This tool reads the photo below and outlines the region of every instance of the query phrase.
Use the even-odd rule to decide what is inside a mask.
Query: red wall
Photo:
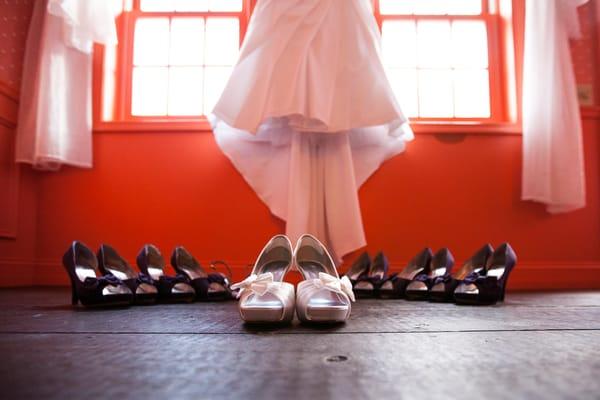
[[[112,243],[132,262],[140,246],[146,242],[156,243],[166,254],[177,244],[184,244],[204,263],[212,259],[225,259],[234,266],[236,278],[243,277],[245,264],[252,262],[267,239],[283,230],[284,224],[272,216],[217,147],[211,133],[97,133],[94,137],[94,170],[66,168],[57,173],[33,173],[27,169],[22,176],[18,211],[20,231],[16,239],[0,239],[0,284],[67,284],[67,275],[61,270],[60,258],[71,240],[79,239],[94,247],[103,242]],[[360,198],[370,251],[384,250],[391,260],[394,269],[398,269],[423,246],[449,246],[460,262],[485,242],[511,241],[521,260],[510,282],[510,288],[600,288],[600,207],[599,190],[600,120],[598,114],[591,113],[584,123],[589,206],[584,210],[552,217],[539,205],[520,201],[521,140],[519,135],[418,135],[405,153],[387,162],[361,189]],[[30,273],[29,281],[16,279],[17,271]],[[18,260],[23,262],[10,264],[5,260]]]

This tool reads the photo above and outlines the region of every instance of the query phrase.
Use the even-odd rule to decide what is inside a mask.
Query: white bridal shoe
[[[283,281],[283,278],[292,265],[293,250],[290,240],[285,235],[276,235],[268,242],[258,257],[250,276],[243,281],[231,286],[232,290],[240,289],[238,294],[239,302],[238,306],[241,317],[244,321],[253,323],[260,322],[272,323],[277,322],[288,322],[293,320],[295,296],[294,285]]]
[[[294,253],[295,264],[305,280],[299,283],[297,288],[296,305],[296,310],[299,320],[306,322],[344,322],[351,314],[351,301],[355,300],[350,280],[345,276],[340,279],[333,261],[327,250],[320,241],[311,235],[305,234],[298,241]]]

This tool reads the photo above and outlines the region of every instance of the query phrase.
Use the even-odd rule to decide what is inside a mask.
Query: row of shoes
[[[324,323],[337,323],[346,321],[351,314],[351,302],[355,300],[350,280],[346,277],[340,278],[335,265],[329,253],[323,244],[313,236],[306,234],[299,238],[294,249],[288,237],[281,235],[274,236],[265,246],[258,257],[251,273],[246,279],[231,286],[234,290],[239,289],[238,295],[239,299],[238,307],[241,318],[248,323],[283,323],[292,321],[295,313],[301,322]],[[296,287],[283,279],[289,270],[298,270],[304,279]]]
[[[488,243],[475,252],[461,267],[453,271],[454,257],[448,248],[442,248],[434,254],[431,248],[425,248],[412,259],[401,272],[388,275],[389,264],[386,256],[380,251],[372,260],[367,252],[360,255],[345,274],[352,283],[354,292],[358,298],[401,298],[411,300],[427,300],[437,302],[454,302],[458,304],[489,305],[504,301],[507,282],[511,272],[516,265],[517,257],[509,243],[504,243],[495,249]]]
[[[74,241],[63,256],[63,264],[70,278],[72,291],[72,305],[80,303],[85,306],[121,306],[133,304],[152,304],[158,302],[191,302],[195,300],[225,300],[234,298],[228,279],[224,274],[216,272],[207,273],[198,261],[181,245],[173,250],[170,261],[177,274],[172,277],[164,273],[165,261],[158,248],[150,244],[144,245],[135,259],[140,272],[135,270],[114,248],[106,244],[100,246],[96,254],[88,247],[80,241]]]

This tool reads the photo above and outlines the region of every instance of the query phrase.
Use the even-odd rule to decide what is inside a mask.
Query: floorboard
[[[489,307],[472,307],[397,300],[361,300],[355,304],[351,320],[344,325],[320,327],[297,324],[260,328],[246,326],[239,320],[235,302],[180,305],[160,305],[111,310],[93,310],[73,309],[68,303],[70,293],[61,289],[0,290],[0,375],[3,398],[36,398],[59,399],[91,398],[262,399],[293,398],[328,399],[426,399],[449,398],[472,399],[518,398],[537,399],[600,399],[600,296],[600,292],[562,293],[511,293],[505,304]]]

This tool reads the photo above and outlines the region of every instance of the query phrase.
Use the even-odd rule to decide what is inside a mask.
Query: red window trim
[[[523,48],[524,19],[525,9],[524,0],[497,0],[500,2],[507,1],[511,3],[512,7],[511,15],[500,15],[502,25],[500,30],[503,34],[498,39],[503,52],[513,51],[513,60],[509,61],[510,57],[504,57],[504,64],[512,62],[512,65],[503,65],[502,82],[514,81],[514,94],[502,96],[505,101],[504,110],[509,122],[453,121],[428,122],[416,121],[411,122],[414,131],[418,134],[471,134],[512,135],[521,133],[521,119],[519,110],[521,109],[521,89],[522,75],[521,71]],[[94,72],[93,89],[93,110],[94,132],[102,133],[117,132],[187,132],[191,133],[210,132],[211,128],[206,117],[180,118],[176,120],[163,118],[151,118],[145,117],[141,120],[133,121],[120,120],[110,121],[102,121],[103,58],[104,48],[96,44],[95,49],[93,68]],[[582,117],[590,119],[600,119],[600,107],[582,107]],[[240,31],[245,33],[251,12],[255,5],[257,0],[245,0],[249,5],[246,9],[246,24]],[[511,69],[514,76],[509,77]],[[600,82],[600,72],[597,80]],[[600,48],[596,48],[599,55]],[[514,102],[512,106],[507,103]],[[598,47],[598,39],[595,46]]]

